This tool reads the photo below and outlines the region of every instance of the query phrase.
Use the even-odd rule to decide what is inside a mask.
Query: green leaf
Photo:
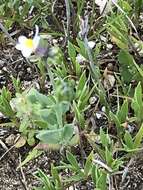
[[[105,153],[106,161],[108,166],[111,166],[113,161],[112,152],[111,153],[107,147],[106,148]]]
[[[61,180],[57,170],[56,167],[53,166],[53,163],[51,166],[51,172],[55,186],[55,188],[59,190],[63,190],[63,188]]]
[[[55,103],[55,99],[51,96],[47,96],[40,93],[35,89],[34,88],[30,89],[30,90],[27,94],[27,98],[30,102],[34,104],[35,103],[40,103],[43,108],[46,107],[50,107],[54,105]]]
[[[67,177],[69,178],[65,177],[65,179],[63,181],[67,183],[70,182],[78,182],[83,180],[84,178],[84,173],[81,172],[73,176]]]
[[[48,124],[53,126],[59,124],[57,122],[57,118],[55,112],[54,113],[53,109],[40,109],[36,116],[35,118],[34,116],[34,120],[37,119],[38,119],[44,122],[47,122],[47,126]],[[38,117],[39,115],[39,119]]]
[[[142,94],[142,88],[140,83],[138,83],[137,88],[136,86],[134,97],[132,101],[131,106],[133,109],[135,113],[137,120],[137,121],[141,122],[143,119],[143,113],[142,115],[143,111],[143,107]]]
[[[111,118],[114,122],[116,126],[117,130],[117,132],[119,136],[123,133],[124,129],[121,125],[121,124],[117,116],[111,112],[110,111],[110,116]]]
[[[13,117],[14,116],[14,112],[11,107],[10,104],[10,103],[5,97],[1,95],[1,107],[3,107],[4,114],[6,114],[6,116]]]
[[[128,113],[128,102],[129,101],[125,100],[117,114],[118,120],[119,118],[120,123],[124,123],[126,121]]]
[[[92,168],[93,163],[92,165],[93,155],[93,151],[92,151],[87,158],[86,161],[84,169],[84,173],[87,178],[88,176],[89,175],[90,175]]]
[[[135,137],[134,143],[134,147],[135,149],[140,147],[143,136],[143,123]]]
[[[44,152],[36,149],[34,149],[30,152],[29,152],[27,157],[26,157],[24,161],[21,161],[23,162],[19,165],[18,165],[17,169],[18,169],[26,164],[30,161],[36,158],[42,154]]]
[[[68,143],[69,143],[69,140],[71,140],[73,136],[74,131],[74,127],[73,124],[65,124],[63,130],[64,128],[62,135],[63,142]]]
[[[35,143],[35,137],[34,139],[35,134],[35,130],[34,129],[32,130],[33,129],[29,130],[27,141],[30,146],[33,146]]]
[[[141,106],[143,104],[142,97],[142,90],[141,83],[139,82],[135,90],[135,93],[134,98],[137,103]]]
[[[92,178],[96,189],[99,190],[103,190],[107,189],[107,184],[106,186],[107,182],[107,174],[102,170],[95,166],[93,166],[92,173]]]
[[[80,169],[80,168],[75,156],[71,153],[67,151],[66,153],[66,157],[69,162],[73,167],[75,171],[79,171]]]
[[[76,119],[79,123],[81,128],[84,128],[85,126],[85,124],[84,113],[81,113],[74,100],[73,103],[73,108],[75,115]]]
[[[42,143],[51,144],[60,144],[62,136],[63,128],[59,129],[51,130],[43,130],[39,131],[37,135],[36,134],[36,138],[38,138]]]
[[[27,129],[30,125],[31,124],[28,118],[26,117],[22,119],[19,127],[19,132],[25,133],[26,131],[27,133]]]
[[[99,190],[103,190],[107,189],[107,174],[102,172],[100,175],[100,176],[97,182],[97,188],[101,189]]]
[[[133,80],[138,80],[138,82],[141,78],[141,76],[139,74],[135,65],[135,62],[132,55],[130,55],[128,51],[122,50],[121,50],[118,56],[118,58],[120,66],[120,70],[123,81],[128,84]]]
[[[73,130],[74,132],[73,125],[68,124],[66,125],[62,128],[57,129],[53,130],[43,130],[39,131],[37,135],[36,136],[40,141],[47,144],[51,144],[68,145],[69,141],[70,141],[72,136],[73,136]]]
[[[92,180],[96,188],[96,169],[97,169],[95,165],[93,165],[92,168],[92,173],[91,174]]]
[[[133,148],[134,145],[132,137],[128,131],[127,130],[124,136],[125,143],[126,145],[129,149],[133,149],[134,147]]]
[[[84,42],[80,40],[78,38],[76,39],[78,44],[79,48],[76,47],[76,49],[82,56],[88,60],[88,56],[87,51],[85,48]]]
[[[68,54],[69,54],[69,56],[73,63],[75,64],[76,61],[76,51],[74,45],[70,41],[68,41]],[[74,65],[75,66],[75,65]],[[76,68],[76,67],[75,68]]]
[[[80,65],[76,60],[76,50],[74,45],[69,41],[68,42],[68,53],[71,60],[73,64],[74,69],[77,75],[80,75],[81,71]]]
[[[100,128],[100,136],[101,142],[104,147],[107,147],[111,142],[110,143],[110,138],[108,134],[105,134],[102,128]]]
[[[38,170],[35,174],[37,178],[41,181],[43,186],[44,186],[44,189],[43,188],[42,186],[41,189],[39,189],[35,188],[35,190],[56,190],[52,183],[51,183],[49,178],[44,172],[39,169]]]
[[[76,98],[80,98],[79,97],[84,87],[87,80],[85,72],[87,71],[84,71],[80,77],[78,84],[76,88]]]

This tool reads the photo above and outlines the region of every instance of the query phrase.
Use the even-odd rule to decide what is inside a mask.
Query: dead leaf
[[[103,82],[104,86],[107,90],[109,90],[114,87],[115,81],[116,81],[114,75],[108,74],[107,73],[106,77]]]
[[[23,147],[26,143],[26,139],[25,138],[21,136],[17,141],[15,144],[15,147],[18,148]]]
[[[36,145],[35,149],[40,150],[46,150],[44,151],[53,150],[59,150],[61,146],[57,144],[48,144],[44,143],[40,143]]]
[[[16,135],[12,134],[10,135],[5,139],[5,143],[10,146],[13,145],[16,137]]]

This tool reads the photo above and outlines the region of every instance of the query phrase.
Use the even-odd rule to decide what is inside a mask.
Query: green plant
[[[57,146],[64,145],[68,144],[72,137],[74,133],[74,128],[73,124],[69,124],[65,123],[63,115],[69,110],[70,103],[64,100],[60,100],[58,95],[57,94],[57,98],[53,96],[50,95],[48,96],[41,94],[36,90],[32,88],[33,89],[31,89],[20,94],[17,93],[16,98],[11,99],[11,104],[13,108],[16,112],[16,116],[21,119],[20,120],[20,127],[19,129],[21,133],[27,137],[27,140],[29,144],[34,144],[34,136],[36,135],[37,138],[41,140],[41,142],[49,144],[56,144]]]
[[[107,174],[105,170],[103,169],[98,168],[93,162],[93,152],[91,152],[89,156],[87,158],[85,164],[83,168],[80,167],[78,162],[76,158],[72,153],[68,152],[67,151],[66,156],[68,163],[64,163],[63,161],[61,166],[55,166],[51,165],[51,174],[49,177],[40,170],[37,173],[36,171],[36,176],[38,176],[38,179],[42,182],[42,186],[39,188],[35,188],[35,190],[48,190],[48,189],[52,190],[61,189],[61,190],[67,188],[76,184],[81,181],[91,180],[92,179],[96,188],[98,188],[102,190],[105,190],[106,188]],[[67,177],[65,172],[65,175],[62,175],[63,171],[66,171],[67,169],[70,171],[71,175]]]
[[[120,67],[120,71],[122,76],[121,79],[123,82],[124,84],[124,82],[128,84],[133,80],[135,80],[139,82],[140,81],[142,81],[143,71],[142,72],[142,67],[138,66],[135,61],[132,55],[127,51],[121,50],[118,56],[119,63]]]
[[[132,100],[131,106],[134,111],[135,117],[136,117],[136,121],[139,125],[140,124],[143,122],[143,118],[142,114],[143,110],[143,106],[142,93],[142,88],[141,83],[138,83],[137,88],[136,86],[134,96]]]
[[[12,110],[10,103],[11,98],[11,94],[9,90],[8,90],[4,87],[3,87],[1,92],[0,99],[0,109],[1,111],[5,116],[13,118],[15,116],[15,112]]]
[[[125,100],[120,108],[119,106],[118,109],[116,113],[117,114],[115,114],[110,111],[110,116],[111,120],[113,120],[116,126],[117,132],[117,133],[119,136],[120,138],[124,132],[124,128],[122,124],[126,122],[128,114],[128,102],[129,101]]]
[[[142,125],[134,138],[133,138],[129,132],[127,130],[124,136],[124,147],[127,152],[134,152],[139,150],[140,149],[143,136],[143,125]]]

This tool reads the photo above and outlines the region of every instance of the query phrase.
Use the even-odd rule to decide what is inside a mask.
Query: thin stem
[[[94,163],[99,165],[103,168],[107,170],[108,172],[112,173],[113,171],[111,168],[99,160],[94,159],[93,162]]]
[[[4,32],[2,33],[6,33],[5,34],[14,45],[17,43],[15,41],[8,32],[6,28],[5,28],[1,22],[0,23],[0,29]]]
[[[65,0],[66,10],[67,23],[66,34],[67,39],[69,39],[70,33],[70,21],[71,23],[70,15],[71,11],[70,10],[70,4],[69,0]]]

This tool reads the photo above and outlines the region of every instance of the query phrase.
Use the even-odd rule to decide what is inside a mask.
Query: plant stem
[[[14,45],[17,43],[15,41],[8,32],[6,28],[5,28],[1,22],[0,23],[0,29],[4,32],[2,33],[6,33],[5,34]]]
[[[70,33],[70,21],[71,23],[70,16],[71,15],[70,12],[71,12],[70,9],[70,4],[69,0],[65,0],[66,10],[67,23],[66,34],[67,39],[69,39]]]

